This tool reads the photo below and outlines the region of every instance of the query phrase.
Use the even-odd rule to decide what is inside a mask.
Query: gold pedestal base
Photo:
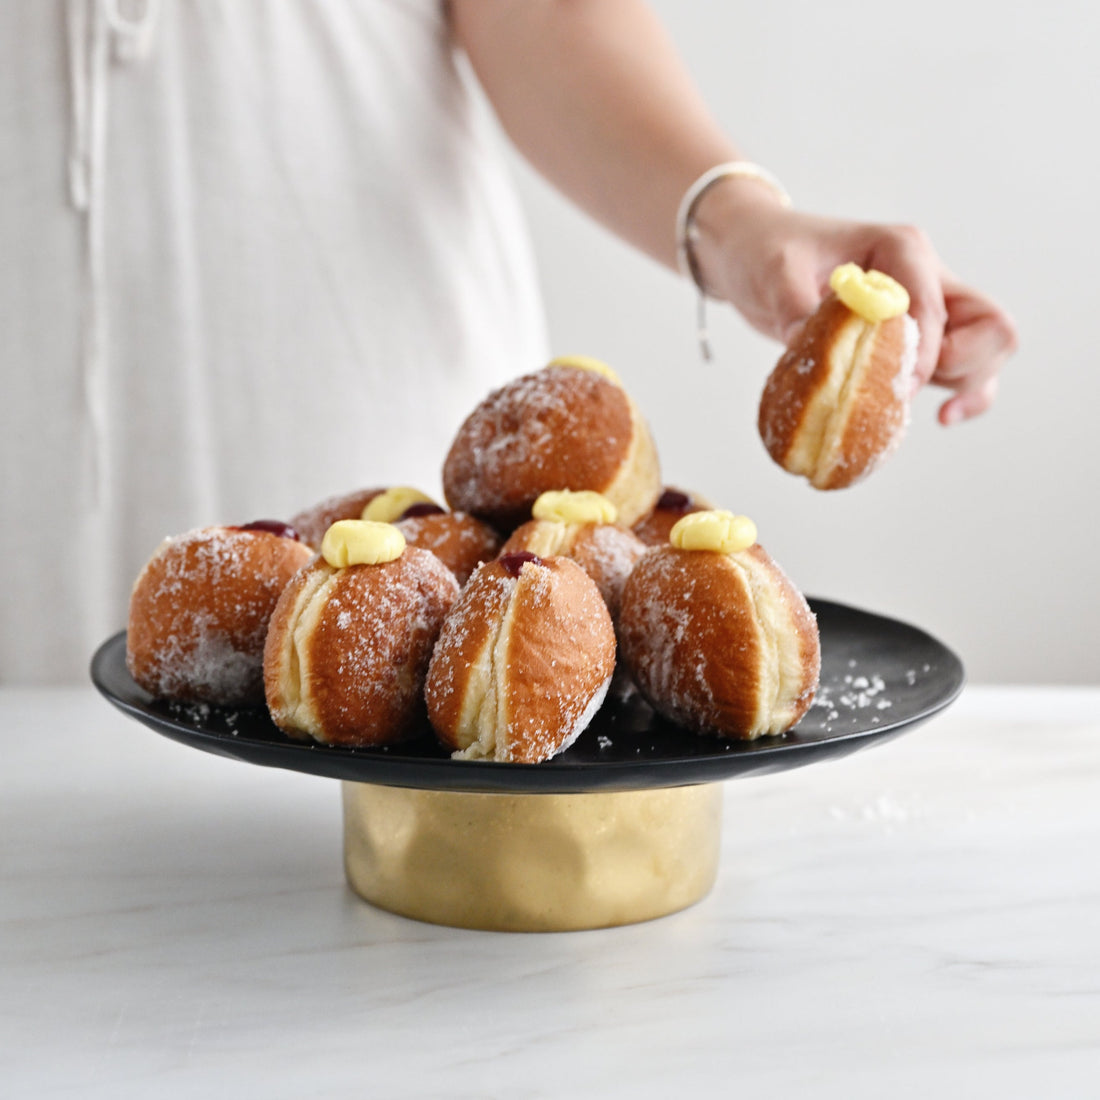
[[[505,931],[566,931],[628,924],[666,915],[699,901],[713,886],[718,866],[722,794],[721,784],[637,791],[572,794],[487,794],[409,789],[343,782],[345,872],[352,888],[371,904],[414,919],[464,928]]]

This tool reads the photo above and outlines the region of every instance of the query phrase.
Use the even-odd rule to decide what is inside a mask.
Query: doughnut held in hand
[[[519,552],[482,565],[473,575],[447,617],[431,660],[425,691],[431,725],[456,758],[532,763],[546,760],[568,747],[589,723],[603,701],[614,670],[616,642],[610,617],[596,586],[578,564],[564,557],[542,558]]]
[[[915,320],[906,313],[909,301],[906,290],[887,275],[848,264],[833,271],[832,291],[799,330],[766,382],[759,405],[758,431],[771,457],[787,471],[807,478],[815,488],[826,490],[848,487],[866,477],[899,446],[909,421],[910,396],[919,336]]]
[[[268,623],[281,593],[296,571],[308,562],[313,554],[290,527],[268,520],[242,527],[210,526],[164,540],[137,578],[130,599],[127,638],[127,666],[136,683],[156,697],[188,702],[230,705],[262,705],[264,700],[262,662]]]
[[[783,733],[795,725],[812,704],[820,670],[820,647],[816,621],[803,596],[755,539],[755,528],[747,518],[724,512],[703,512],[687,515],[664,547],[651,549],[636,566],[625,586],[619,623],[620,648],[641,693],[660,715],[698,732],[743,739]]]

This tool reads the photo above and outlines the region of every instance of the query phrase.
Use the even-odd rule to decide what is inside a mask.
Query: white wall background
[[[1047,3],[928,0],[919,5],[872,5],[854,0],[769,0],[765,4],[655,0],[660,14],[712,107],[747,156],[773,169],[802,208],[826,214],[919,224],[957,274],[1002,300],[1018,321],[1023,346],[1004,374],[1001,397],[993,413],[948,431],[934,421],[940,390],[921,394],[904,447],[866,483],[844,492],[821,494],[772,464],[755,433],[756,401],[780,348],[756,335],[726,306],[711,309],[716,361],[701,363],[694,337],[694,296],[677,278],[626,248],[569,207],[522,165],[516,166],[538,253],[556,352],[597,354],[621,373],[651,422],[668,482],[696,490],[757,520],[762,542],[804,590],[916,622],[948,642],[963,657],[972,680],[990,682],[1100,682],[1100,557],[1094,532],[1100,507],[1100,349],[1097,344],[1100,291],[1095,254],[1100,244],[1100,136],[1097,124],[1100,8],[1081,0]]]

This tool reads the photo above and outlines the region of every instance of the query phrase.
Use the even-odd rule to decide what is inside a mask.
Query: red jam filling
[[[654,510],[659,510],[684,513],[693,505],[690,496],[676,489],[666,488],[658,500]]]
[[[234,530],[260,532],[300,541],[300,537],[297,531],[288,524],[277,520],[258,520],[247,524],[236,526]]]
[[[545,566],[545,562],[536,555],[527,551],[516,551],[501,556],[497,559],[507,573],[518,578],[523,565],[527,563],[531,563],[540,566]]]
[[[445,509],[434,502],[419,502],[411,505],[407,508],[400,518],[405,519],[413,518],[430,515],[445,514]]]

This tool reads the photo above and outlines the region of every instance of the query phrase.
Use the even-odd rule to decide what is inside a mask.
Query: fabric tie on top
[[[81,328],[79,377],[91,434],[90,469],[93,504],[101,501],[105,475],[106,419],[103,360],[105,342],[104,259],[104,169],[108,116],[109,68],[111,63],[128,64],[143,60],[150,53],[160,10],[160,0],[66,0],[71,122],[68,164],[68,186],[70,203],[84,217],[84,261],[85,283]]]

